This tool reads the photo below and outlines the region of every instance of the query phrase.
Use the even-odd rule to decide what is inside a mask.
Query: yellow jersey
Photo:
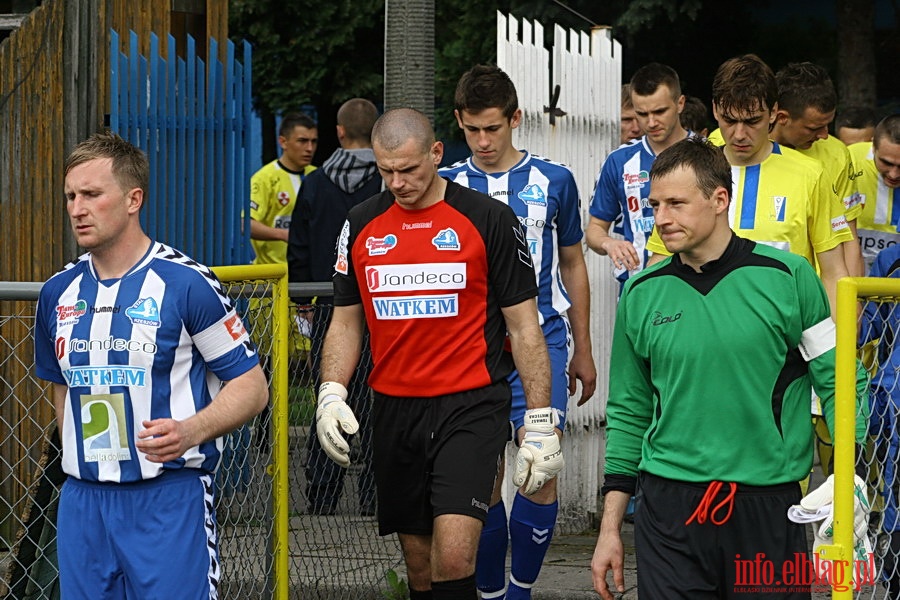
[[[849,149],[854,167],[855,182],[862,210],[857,222],[858,235],[867,270],[870,268],[878,252],[900,241],[898,226],[900,222],[900,188],[891,188],[886,185],[883,178],[875,167],[872,142],[861,142],[851,145]]]
[[[829,185],[824,183],[821,163],[771,141],[773,148],[771,154],[758,165],[732,167],[733,188],[729,210],[729,220],[736,235],[803,256],[812,266],[816,266],[816,254],[830,250],[852,238],[841,204],[837,202]],[[646,246],[652,253],[670,255],[655,229]]]
[[[806,156],[816,159],[822,164],[825,174],[826,180],[831,183],[832,190],[844,207],[847,220],[852,221],[857,219],[862,211],[862,204],[856,190],[853,163],[847,146],[837,138],[829,135],[826,139],[817,139],[807,150],[796,150]]]
[[[303,179],[317,168],[309,164],[300,172],[291,171],[277,160],[264,166],[251,177],[250,218],[268,226],[281,229],[289,229],[292,214]],[[287,243],[279,240],[250,240],[256,256],[253,264],[286,264]]]

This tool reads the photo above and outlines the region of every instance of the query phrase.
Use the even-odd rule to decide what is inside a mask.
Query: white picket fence
[[[581,197],[582,221],[586,225],[589,219],[588,209],[596,178],[603,160],[619,143],[621,68],[621,46],[613,39],[609,28],[595,28],[589,33],[554,26],[553,50],[544,48],[544,29],[540,23],[517,19],[497,13],[497,63],[515,82],[524,122],[514,133],[515,146],[566,164],[573,170]],[[608,386],[609,355],[618,285],[614,279],[608,258],[597,255],[584,247],[591,287],[591,334],[598,375],[597,391],[591,400],[580,408],[575,405],[581,391],[570,401],[564,449],[567,465],[560,477],[560,509],[557,532],[574,533],[586,529],[597,506],[597,496],[604,459],[605,439],[604,421]],[[514,490],[509,483],[504,492],[508,505]]]

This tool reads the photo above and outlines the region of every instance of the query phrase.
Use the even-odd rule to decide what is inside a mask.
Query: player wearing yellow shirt
[[[282,149],[282,157],[266,165],[256,172],[251,179],[250,213],[251,223],[251,243],[256,254],[254,264],[286,264],[286,259],[288,231],[295,202],[303,179],[315,169],[311,164],[318,140],[316,123],[305,114],[291,113],[284,117],[279,129],[279,144]]]
[[[732,167],[733,191],[729,217],[733,229],[739,236],[784,249],[803,256],[813,265],[818,264],[833,312],[835,304],[837,280],[848,275],[841,244],[852,237],[841,207],[835,199],[827,183],[823,183],[822,168],[818,162],[770,140],[768,136],[770,126],[776,118],[778,88],[774,73],[761,59],[752,54],[730,59],[719,67],[713,82],[713,114],[719,126],[725,155]],[[665,247],[655,231],[647,245],[647,249],[658,255],[666,255]],[[657,255],[652,262],[662,259]]]
[[[856,229],[856,221],[862,209],[852,176],[853,170],[849,152],[845,144],[838,139],[828,134],[828,126],[834,119],[837,101],[837,94],[827,71],[822,67],[809,62],[789,64],[777,72],[776,77],[779,93],[775,122],[771,134],[773,140],[819,161],[824,169],[825,177],[838,201],[844,206],[844,213],[854,238],[842,245],[848,270],[852,276],[863,276],[865,272]]]
[[[855,168],[855,181],[863,208],[858,223],[860,241],[867,268],[871,265],[879,251],[900,241],[898,230],[900,223],[900,115],[892,115],[882,120],[876,127],[872,142],[860,142],[849,147]]]

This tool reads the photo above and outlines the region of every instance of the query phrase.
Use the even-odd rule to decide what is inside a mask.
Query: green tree
[[[253,85],[254,105],[263,117],[264,149],[274,151],[274,114],[300,109],[304,105],[314,105],[319,111],[320,139],[333,135],[335,106],[352,97],[363,97],[379,102],[383,95],[384,1],[334,0],[323,2],[308,0],[229,0],[229,29],[232,40],[247,39],[253,46]]]

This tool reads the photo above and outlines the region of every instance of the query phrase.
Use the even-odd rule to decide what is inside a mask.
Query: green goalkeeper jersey
[[[727,481],[760,486],[802,480],[810,471],[813,455],[813,432],[810,416],[811,385],[820,397],[829,429],[833,430],[834,402],[835,331],[824,288],[809,263],[802,257],[735,236],[720,259],[704,265],[700,274],[681,262],[677,254],[630,279],[618,304],[611,356],[608,409],[607,475],[634,476],[639,470],[672,479],[692,482]]]

